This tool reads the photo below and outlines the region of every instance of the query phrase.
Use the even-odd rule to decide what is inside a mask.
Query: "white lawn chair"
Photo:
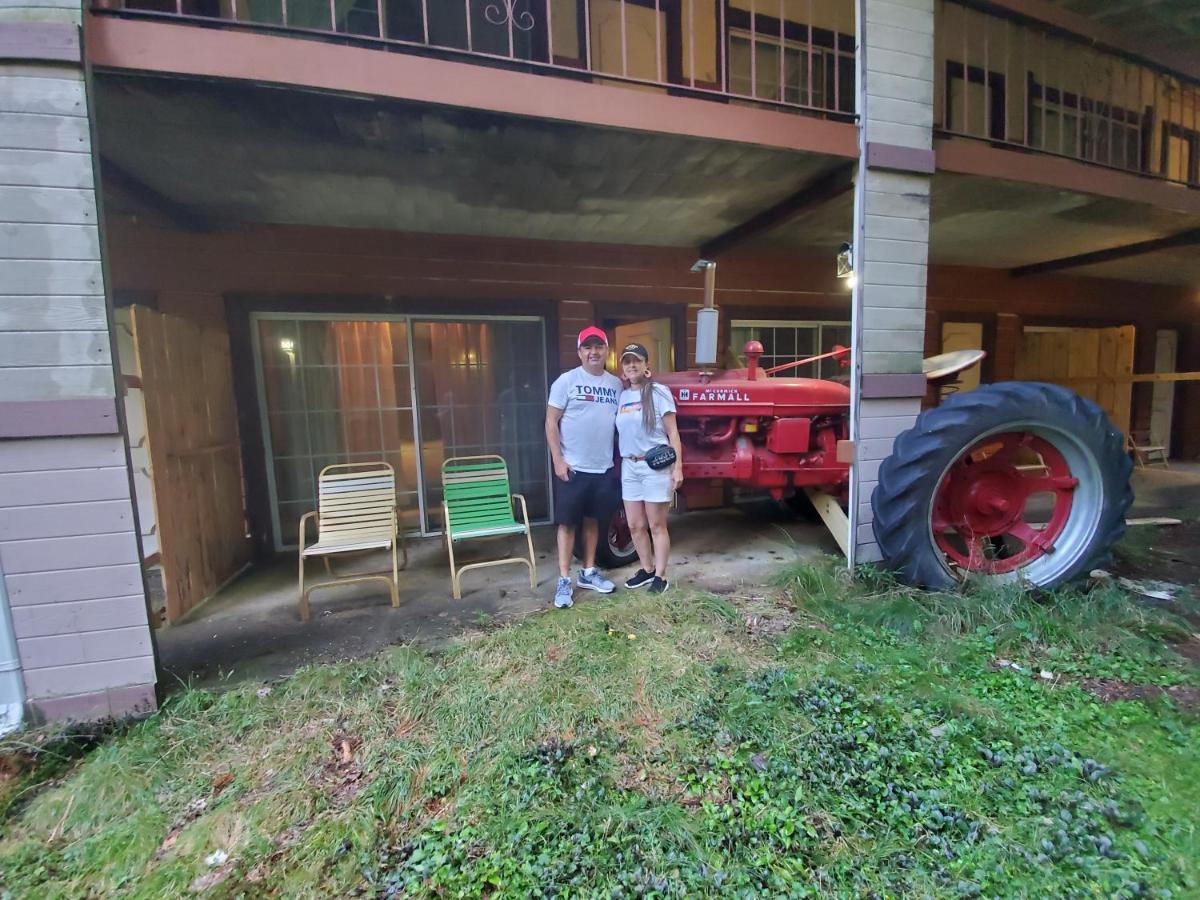
[[[381,580],[388,584],[393,608],[399,605],[398,580],[398,554],[403,553],[405,566],[407,555],[397,524],[395,477],[393,467],[381,462],[330,465],[321,470],[318,482],[318,511],[306,513],[299,522],[299,571],[300,615],[303,622],[309,619],[309,594],[317,588],[360,582]],[[390,575],[379,573],[347,576],[305,587],[305,559],[320,556],[329,574],[336,575],[329,560],[339,555],[379,549],[390,550],[392,562]],[[317,538],[315,543],[306,546],[306,523],[311,518],[316,520]]]

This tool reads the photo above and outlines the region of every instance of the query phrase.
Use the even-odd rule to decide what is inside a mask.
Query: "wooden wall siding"
[[[132,318],[134,343],[144,391],[147,435],[154,485],[155,507],[166,600],[168,621],[174,621],[213,593],[240,570],[250,559],[251,545],[246,536],[240,453],[228,334],[181,318],[135,305]]]
[[[255,226],[205,234],[185,233],[123,217],[109,217],[106,239],[114,290],[150,296],[159,310],[225,328],[225,294],[314,295],[380,298],[380,311],[413,303],[475,303],[480,311],[501,310],[513,302],[552,301],[560,319],[550,323],[551,339],[559,344],[558,365],[577,365],[572,339],[598,303],[688,303],[688,359],[694,358],[694,313],[702,298],[702,279],[689,271],[695,253],[683,249],[516,241],[281,226]],[[1051,274],[1013,280],[1003,270],[928,265],[928,306],[948,320],[975,320],[994,324],[997,345],[992,349],[995,379],[1010,378],[1022,318],[1029,324],[1127,325],[1131,310],[1156,327],[1186,328],[1200,312],[1194,292],[1182,288]],[[835,278],[830,258],[740,250],[722,259],[718,270],[717,299],[725,325],[734,317],[849,319],[850,305],[846,285]],[[879,191],[865,221],[871,235],[883,241],[914,241],[928,230],[928,204],[922,199]],[[873,290],[867,327],[886,320],[892,328],[921,300],[920,286],[888,285]],[[91,313],[86,306],[59,298],[54,313],[84,323]],[[909,350],[904,358],[910,364],[922,354]]]
[[[110,688],[154,684],[154,667],[133,522],[122,438],[118,435],[0,441],[0,553],[29,700],[36,703],[52,697],[103,694]]]
[[[696,253],[687,249],[504,240],[373,231],[280,226],[252,226],[207,234],[186,233],[116,215],[107,217],[106,246],[115,291],[147,294],[160,311],[217,324],[225,322],[223,295],[234,293],[377,296],[394,301],[417,300],[494,302],[539,301],[701,303],[702,278],[689,272]],[[947,315],[991,316],[1003,311],[1039,321],[1062,317],[1113,324],[1126,323],[1131,309],[1162,322],[1188,323],[1200,310],[1194,292],[1183,288],[1062,275],[1044,275],[1012,280],[1004,270],[930,265],[927,272],[929,304]],[[778,316],[809,315],[849,319],[850,304],[845,284],[835,278],[830,255],[804,256],[793,253],[736,251],[721,259],[717,281],[717,305],[756,309]],[[911,240],[928,229],[928,203],[902,198],[879,198],[880,206],[893,205],[893,215],[867,213],[866,222],[896,240]],[[876,296],[876,304],[906,305],[917,292],[894,287]]]
[[[565,371],[579,365],[577,338],[579,332],[588,326],[596,324],[594,304],[590,301],[574,300],[563,300],[558,303],[560,362],[561,369]]]
[[[861,376],[920,373],[925,344],[930,194],[930,175],[865,168],[860,160],[859,183],[861,217],[856,266],[859,276],[858,371]],[[863,28],[863,141],[928,152],[932,146],[933,102],[933,0],[866,0]],[[858,443],[852,475],[850,519],[856,564],[881,559],[873,534],[870,496],[878,481],[879,463],[890,454],[893,438],[911,426],[921,408],[921,398],[859,399],[851,434]]]
[[[77,0],[4,0],[0,5],[0,22],[54,22],[78,25],[81,19],[82,4]]]
[[[933,41],[933,0],[866,0],[864,33],[866,37],[865,76],[869,115],[864,121],[865,141],[927,150],[932,147],[934,76]]]
[[[92,436],[19,437],[0,442],[0,564],[10,602],[28,701],[36,716],[47,718],[118,716],[153,705],[156,676],[142,580],[123,437],[117,433]],[[86,91],[82,69],[76,64],[0,63],[0,402],[116,400],[100,255]],[[82,9],[77,0],[0,0],[0,23],[32,21],[78,24]]]

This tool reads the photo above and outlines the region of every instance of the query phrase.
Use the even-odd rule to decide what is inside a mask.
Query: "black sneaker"
[[[670,586],[670,582],[666,579],[654,575],[649,587],[649,593],[654,594],[661,594],[666,592]]]
[[[654,581],[655,575],[640,568],[635,574],[625,581],[624,585],[628,589],[635,589],[648,586]]]

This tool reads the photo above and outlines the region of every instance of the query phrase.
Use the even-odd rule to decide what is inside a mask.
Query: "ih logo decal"
[[[683,387],[678,390],[678,400],[683,401],[710,402],[735,402],[744,403],[751,402],[751,397],[746,393],[737,389],[727,389],[703,388],[693,393],[690,388]]]

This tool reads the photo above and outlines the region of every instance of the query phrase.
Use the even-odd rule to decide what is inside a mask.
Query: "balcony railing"
[[[1200,90],[1195,82],[1137,59],[1097,48],[1080,38],[1026,21],[989,14],[966,2],[939,0],[936,12],[936,60],[935,125],[942,133],[985,139],[993,143],[1015,145],[1107,167],[1153,176],[1194,187],[1200,186]]]
[[[97,8],[118,8],[127,14],[228,22],[230,26],[384,43],[393,47],[570,77],[622,82],[727,101],[738,100],[833,116],[854,115],[854,0],[630,0],[122,0],[95,0]]]

